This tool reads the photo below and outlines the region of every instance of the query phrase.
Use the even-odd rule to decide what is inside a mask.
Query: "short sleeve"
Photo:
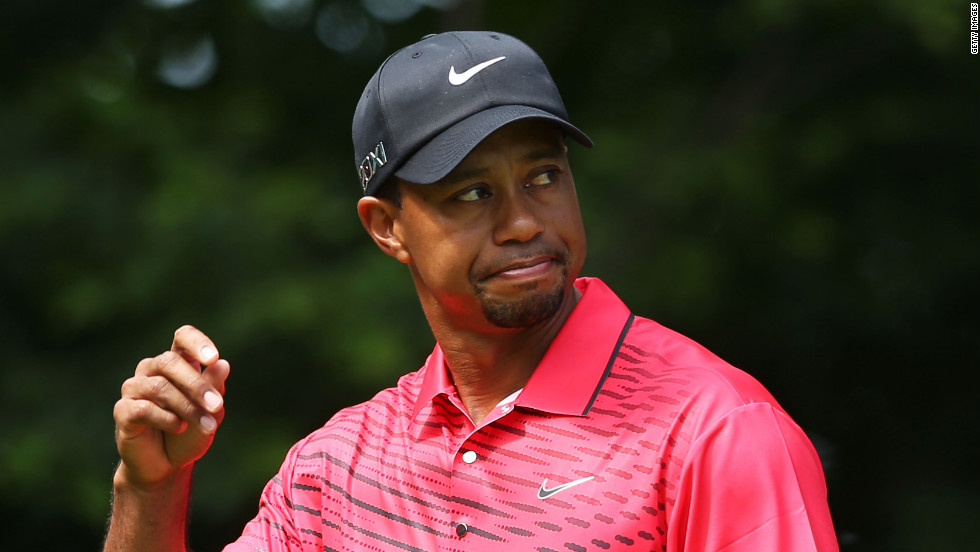
[[[785,413],[768,403],[752,403],[734,409],[713,424],[693,442],[678,484],[677,498],[668,523],[668,552],[756,552],[760,551],[837,552],[838,546],[828,507],[826,485],[817,453],[804,433]]]
[[[296,444],[289,453],[283,463],[278,474],[267,483],[261,495],[258,514],[245,526],[242,536],[224,548],[224,552],[294,552],[303,550],[303,540],[292,519],[292,502],[289,496],[294,460],[300,444]]]

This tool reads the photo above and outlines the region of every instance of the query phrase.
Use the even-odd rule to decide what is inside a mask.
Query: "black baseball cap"
[[[592,147],[593,143],[583,132],[571,124],[557,88],[541,58],[528,46],[516,38],[501,33],[478,31],[459,31],[426,36],[419,42],[401,49],[385,60],[367,84],[355,110],[352,131],[358,177],[365,195],[373,195],[384,181],[393,175],[412,183],[431,184],[444,177],[466,157],[479,143],[496,130],[513,121],[532,118],[551,120],[584,146]]]

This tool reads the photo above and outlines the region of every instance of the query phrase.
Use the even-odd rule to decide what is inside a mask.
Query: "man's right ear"
[[[402,241],[397,223],[400,209],[390,201],[372,196],[364,196],[358,201],[357,208],[360,219],[364,228],[382,251],[403,263],[411,263],[411,256]]]

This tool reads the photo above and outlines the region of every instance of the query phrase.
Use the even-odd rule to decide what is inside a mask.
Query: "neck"
[[[474,423],[479,424],[499,402],[514,392],[524,387],[551,343],[572,311],[581,294],[573,285],[556,314],[547,320],[530,327],[489,332],[470,327],[462,328],[453,324],[437,309],[424,308],[434,335],[441,348],[458,393],[463,404]]]

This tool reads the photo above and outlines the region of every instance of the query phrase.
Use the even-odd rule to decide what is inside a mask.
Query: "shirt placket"
[[[495,491],[490,485],[487,471],[492,464],[489,451],[473,439],[482,429],[496,422],[513,411],[516,393],[496,406],[478,426],[473,425],[471,419],[464,436],[450,452],[452,465],[451,486],[451,494],[454,505],[451,523],[456,537],[462,545],[468,546],[478,543],[470,542],[475,539],[479,542],[492,542],[495,538],[495,529],[489,526],[488,521],[499,515],[486,498]]]

